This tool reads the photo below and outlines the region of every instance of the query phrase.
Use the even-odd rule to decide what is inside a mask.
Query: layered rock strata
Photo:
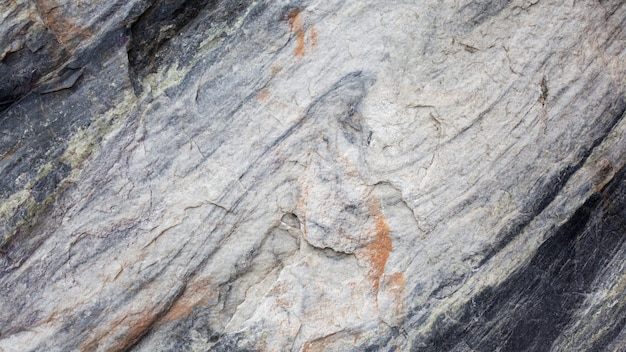
[[[46,0],[28,2],[2,0],[0,8],[0,162],[0,288],[0,351],[523,351],[583,351],[620,350],[626,347],[626,118],[626,4],[622,1],[424,1],[420,2],[135,0],[114,2]]]

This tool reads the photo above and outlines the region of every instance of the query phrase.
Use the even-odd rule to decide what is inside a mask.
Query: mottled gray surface
[[[287,351],[544,351],[620,350],[626,347],[626,118],[626,4],[622,1],[485,1],[427,2],[138,0],[127,2],[41,0],[33,2],[0,1],[0,76],[9,77],[0,84],[0,230],[0,351]]]

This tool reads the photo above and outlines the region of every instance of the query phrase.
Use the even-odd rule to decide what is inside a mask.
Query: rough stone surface
[[[589,1],[318,1],[134,0],[130,1],[0,0],[0,235],[0,351],[616,351],[626,349],[626,2],[619,0]]]

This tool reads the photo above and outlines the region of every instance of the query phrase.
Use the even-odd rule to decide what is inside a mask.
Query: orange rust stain
[[[131,346],[145,333],[157,316],[158,311],[155,309],[151,309],[146,312],[142,312],[141,314],[132,314],[126,315],[112,323],[109,329],[103,334],[98,335],[91,339],[81,346],[81,351],[93,351],[98,349],[100,342],[110,337],[121,330],[126,330],[119,333],[119,336],[114,336],[114,344],[107,346],[107,349],[114,351],[124,350]],[[119,328],[122,323],[128,329]]]
[[[329,350],[330,345],[333,343],[332,338],[332,334],[331,336],[327,336],[323,337],[310,341],[308,341],[304,343],[302,351],[305,352],[318,351],[322,351]]]
[[[296,47],[294,51],[294,55],[298,57],[303,57],[305,53],[305,42],[304,31],[300,30],[299,30],[297,31],[296,32],[297,38],[297,42]]]
[[[387,281],[390,285],[394,285],[392,286],[398,288],[403,288],[405,285],[405,281],[403,273],[399,272],[395,272],[397,273],[392,274],[388,280]]]
[[[378,204],[373,203],[370,207],[370,212],[375,220],[375,237],[374,241],[365,247],[365,252],[369,258],[371,265],[369,276],[373,282],[374,290],[377,291],[379,286],[380,278],[384,272],[386,263],[392,250],[392,244],[389,227],[383,214],[382,213]]]
[[[131,327],[125,335],[125,338],[120,340],[116,340],[116,342],[113,347],[112,345],[110,350],[125,350],[129,347],[133,345],[146,331],[154,320],[156,316],[156,312],[152,310],[147,312],[147,314],[141,315],[130,321],[129,324]]]
[[[603,159],[596,164],[596,174],[594,177],[594,189],[596,192],[600,192],[608,182],[611,178],[607,176],[609,176],[613,170],[613,165],[609,160]]]
[[[291,11],[288,15],[288,23],[292,31],[294,31],[302,28],[303,22],[300,16],[301,10],[301,9],[296,8]]]
[[[387,311],[387,323],[393,325],[400,322],[406,315],[406,308],[404,300],[405,298],[405,279],[403,273],[399,272],[396,272],[392,274],[384,274],[381,279],[380,289],[390,302],[386,309]]]
[[[37,7],[40,12],[40,16],[45,25],[55,36],[60,44],[65,46],[72,43],[76,43],[84,40],[92,35],[91,31],[85,28],[82,28],[71,18],[64,12],[63,4],[55,0],[37,0]]]
[[[347,340],[352,340],[353,345],[357,343],[362,337],[360,333],[356,332],[348,332],[344,330],[341,330],[330,334],[310,341],[304,342],[302,350],[303,352],[322,351],[336,351],[345,350],[348,346]]]
[[[293,298],[291,297],[283,297],[281,298],[275,298],[275,305],[274,303],[275,308],[279,311],[281,311],[287,308],[291,308],[294,306],[295,302]]]
[[[282,67],[281,67],[277,65],[273,65],[271,68],[271,76],[273,77],[282,70]]]
[[[315,27],[313,25],[310,31],[311,44],[312,48],[315,48],[317,46],[318,40],[317,32]]]
[[[390,275],[385,275],[381,281],[382,289],[395,296],[400,296],[404,290],[405,286],[405,282],[403,273],[397,272]]]
[[[57,312],[55,311],[54,311],[44,320],[42,320],[42,324],[43,322],[44,324],[52,322],[55,318],[56,319]]]
[[[328,339],[318,339],[320,340],[308,341],[304,343],[302,351],[304,352],[321,351],[329,350],[329,345],[333,342]]]
[[[305,53],[305,32],[303,29],[303,21],[300,15],[301,9],[294,9],[289,13],[288,17],[288,21],[290,28],[290,30],[296,34],[296,47],[294,51],[294,55],[298,57],[303,57]]]
[[[258,101],[267,101],[271,95],[270,91],[267,88],[263,88],[265,89],[260,90],[256,97]]]
[[[269,292],[274,295],[280,295],[285,293],[288,292],[288,289],[284,284],[280,283],[271,289]]]
[[[210,295],[208,291],[210,286],[208,280],[199,280],[188,286],[182,296],[174,303],[163,317],[159,318],[159,315],[162,311],[163,306],[158,306],[149,308],[145,311],[127,314],[113,322],[105,333],[99,333],[82,345],[81,351],[92,351],[98,349],[99,343],[104,340],[113,338],[114,342],[108,349],[116,351],[119,350],[125,350],[136,342],[153,324],[157,326],[166,322],[177,320],[182,318],[188,316],[197,305],[206,303]]]
[[[206,304],[210,295],[209,288],[210,287],[208,279],[203,279],[189,285],[185,290],[183,294],[170,308],[167,313],[161,318],[159,324],[177,320],[188,316],[192,312],[193,308],[201,304]]]

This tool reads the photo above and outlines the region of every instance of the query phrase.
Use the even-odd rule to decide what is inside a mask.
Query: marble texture
[[[0,0],[0,75],[7,77],[0,86],[0,231],[0,351],[614,351],[626,349],[626,2],[620,1],[339,1],[274,1],[138,0],[109,2],[49,0],[25,1]]]

